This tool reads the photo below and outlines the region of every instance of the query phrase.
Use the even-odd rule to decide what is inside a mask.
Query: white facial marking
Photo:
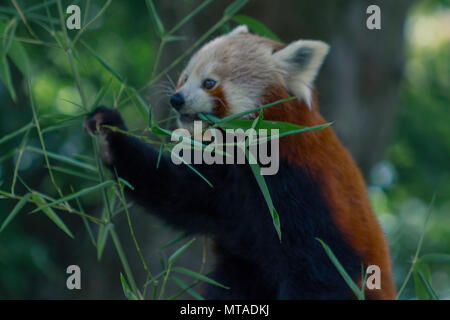
[[[309,41],[301,40],[292,43],[274,53],[274,49],[280,47],[279,43],[248,33],[248,29],[244,26],[240,26],[228,34],[217,38],[206,44],[192,57],[183,74],[188,76],[187,81],[176,91],[182,94],[185,100],[185,104],[180,110],[179,126],[189,129],[193,126],[189,123],[198,118],[197,113],[215,113],[217,99],[211,95],[209,90],[202,87],[204,80],[210,78],[217,82],[224,96],[228,114],[234,114],[252,109],[260,105],[265,90],[274,85],[280,85],[284,87],[292,94],[303,100],[310,106],[313,82],[328,51],[328,45],[319,41]]]

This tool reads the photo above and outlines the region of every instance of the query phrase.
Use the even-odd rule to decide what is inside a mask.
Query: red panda
[[[366,297],[372,299],[395,299],[395,292],[387,243],[370,205],[361,173],[347,150],[343,147],[330,127],[320,130],[284,137],[279,140],[280,169],[278,174],[266,178],[274,204],[279,214],[283,241],[278,240],[264,201],[248,166],[228,165],[200,165],[196,167],[213,183],[214,189],[207,186],[190,170],[182,166],[176,166],[166,157],[162,157],[159,169],[155,166],[159,154],[153,148],[129,136],[99,128],[104,124],[126,128],[117,110],[100,107],[89,116],[84,123],[90,133],[105,136],[106,164],[135,187],[127,192],[138,202],[175,227],[194,233],[209,234],[215,241],[216,267],[211,276],[231,289],[209,286],[207,296],[211,299],[350,299],[355,297],[315,238],[321,238],[329,245],[344,267],[357,283],[361,282],[361,266],[377,265],[381,271],[381,289],[366,290]],[[286,45],[249,33],[245,26],[240,26],[228,34],[212,40],[194,55],[181,75],[170,103],[178,112],[178,126],[192,131],[199,113],[209,113],[221,118],[295,95],[298,98],[263,110],[264,119],[287,122],[304,126],[313,126],[325,123],[317,108],[312,88],[313,82],[328,51],[328,45],[320,41],[300,40]]]

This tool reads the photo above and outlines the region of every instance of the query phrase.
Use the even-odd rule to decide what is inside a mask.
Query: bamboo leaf
[[[3,34],[2,49],[2,53],[5,57],[8,53],[12,43],[12,39],[14,38],[16,30],[17,24],[17,20],[18,19],[14,18],[5,26]]]
[[[110,78],[110,79],[101,89],[98,93],[94,100],[94,101],[89,108],[89,110],[94,110],[99,104],[107,92],[109,88],[112,81],[112,78]]]
[[[244,152],[245,150],[245,155],[248,161],[253,174],[262,193],[268,207],[270,215],[271,215],[273,223],[279,239],[281,243],[282,236],[280,223],[279,216],[275,208],[267,185],[264,178],[261,174],[261,170],[259,166],[251,153],[246,146]]]
[[[81,218],[86,229],[88,233],[90,239],[94,247],[96,248],[96,244],[97,245],[93,235],[91,227],[89,223],[89,222],[85,216],[81,216]],[[85,214],[80,201],[78,200],[80,199],[76,199],[77,205],[81,213]],[[73,192],[73,189],[71,185],[71,189]]]
[[[438,296],[432,287],[430,283],[425,277],[422,272],[418,271],[417,273],[421,282],[423,286],[426,290],[428,294],[431,298],[433,300],[439,300],[439,298]]]
[[[191,12],[186,16],[171,29],[168,34],[172,35],[175,32],[180,28],[186,23],[190,20],[197,14],[201,11],[208,5],[214,1],[215,0],[205,0]]]
[[[32,123],[28,123],[28,124],[13,132],[6,135],[0,139],[0,144],[4,143],[8,141],[25,132],[34,126],[34,124]]]
[[[15,90],[13,86],[12,81],[9,65],[6,56],[5,56],[1,54],[0,59],[0,79],[4,84],[8,91],[13,101],[16,102],[17,98]]]
[[[126,281],[126,280],[122,274],[121,272],[120,274],[120,278],[122,286],[123,291],[125,296],[128,300],[139,300],[137,296],[133,293]]]
[[[413,277],[415,286],[416,294],[417,299],[422,300],[428,300],[432,298],[432,297],[429,293],[424,282],[429,282],[431,279],[431,275],[430,270],[427,264],[419,262],[414,263],[413,273]],[[422,280],[421,278],[421,274],[423,278]]]
[[[183,252],[187,250],[187,248],[197,239],[193,238],[188,242],[175,251],[169,258],[168,261],[169,264],[173,264],[173,263]]]
[[[155,25],[155,29],[158,36],[161,38],[163,37],[165,33],[165,29],[163,24],[157,12],[153,2],[152,0],[146,0],[146,3],[151,17]]]
[[[137,109],[137,110],[141,116],[145,121],[148,126],[151,122],[151,117],[150,119],[151,111],[145,101],[137,91],[136,89],[132,88],[126,88],[125,91],[128,95]]]
[[[58,154],[48,151],[46,153],[48,157],[59,161],[79,167],[87,170],[96,172],[97,170],[95,167],[89,164],[75,160],[71,158]],[[40,149],[34,147],[28,146],[24,149],[37,153],[44,155],[43,154],[45,153]]]
[[[25,77],[28,77],[31,73],[30,61],[26,51],[22,44],[18,41],[14,41],[11,45],[8,55],[12,61],[13,61],[16,66]]]
[[[183,41],[187,39],[187,37],[183,36],[169,35],[171,36],[167,36],[165,42],[170,43],[168,42]]]
[[[0,228],[0,232],[2,232],[6,227],[14,218],[20,211],[31,197],[31,193],[29,193],[24,196],[23,196],[10,213],[6,218],[2,224]]]
[[[253,32],[261,36],[269,38],[276,41],[280,41],[280,39],[266,26],[261,22],[255,19],[245,15],[237,15],[233,17],[234,22],[235,21],[239,24],[245,25]]]
[[[67,168],[65,167],[53,166],[50,168],[54,171],[59,172],[83,179],[93,181],[98,183],[100,181],[94,176],[86,174],[73,170]]]
[[[235,15],[241,8],[247,4],[249,0],[236,0],[228,6],[224,11],[224,17],[231,17]]]
[[[219,283],[216,281],[206,276],[191,270],[181,267],[172,267],[172,271],[180,273],[194,278],[211,284],[217,286],[221,287],[225,289],[229,289],[229,287]]]
[[[297,99],[298,98],[294,96],[292,97],[284,98],[268,104],[260,106],[256,108],[242,112],[225,117],[221,119],[219,123],[223,123],[228,122],[235,119],[238,119],[245,116],[270,107],[280,104]]]
[[[361,291],[359,287],[358,287],[350,276],[346,271],[332,251],[328,245],[322,240],[318,238],[314,238],[318,241],[319,241],[328,256],[336,268],[339,273],[353,292],[355,295],[359,300],[363,300],[364,296]]]
[[[47,216],[50,220],[54,222],[59,228],[72,238],[74,238],[73,234],[72,233],[58,215],[51,208],[47,206],[46,201],[38,194],[33,192],[32,197],[35,202]]]
[[[183,157],[180,157],[174,153],[173,156],[177,158],[181,161],[190,169],[195,173],[202,179],[212,188],[214,187],[212,183],[204,176],[193,166],[187,162],[185,161]]]
[[[450,263],[450,254],[443,254],[435,253],[433,254],[427,254],[420,257],[419,261],[422,262],[442,263]]]
[[[158,249],[159,251],[163,250],[168,247],[182,240],[188,236],[188,233],[186,232],[184,232],[174,239],[170,241]]]
[[[81,197],[89,193],[106,188],[114,184],[114,181],[110,180],[108,180],[101,183],[91,187],[86,188],[77,192],[73,193],[69,195],[58,199],[53,202],[44,205],[39,207],[32,211],[32,213],[34,213],[59,204],[73,199]]]
[[[205,300],[205,298],[204,298],[189,286],[181,280],[176,277],[173,277],[173,276],[169,278],[182,289],[182,292],[179,294],[175,295],[178,296],[184,292],[186,292],[191,295],[191,296],[197,300]],[[167,299],[170,300],[177,298],[174,296],[170,297]]]
[[[99,56],[97,54],[92,48],[83,41],[80,42],[86,47],[86,48],[100,63],[102,65],[118,80],[122,83],[126,82],[125,81],[124,77],[119,73],[113,69],[110,65]]]
[[[113,226],[111,223],[106,223],[108,224],[100,225],[97,238],[97,257],[98,261],[100,261],[110,232]],[[107,221],[109,215],[109,211],[114,207],[115,197],[114,191],[111,187],[106,193],[107,201],[104,201],[104,206],[102,212],[101,221]],[[110,208],[106,207],[110,204]]]

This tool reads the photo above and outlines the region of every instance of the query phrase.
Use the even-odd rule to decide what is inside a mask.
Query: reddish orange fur
[[[206,90],[206,91],[214,100],[215,106],[213,110],[213,114],[218,117],[223,117],[227,115],[229,111],[229,108],[223,91],[220,85],[219,85],[214,88],[210,90]]]
[[[366,290],[366,297],[374,299],[395,299],[395,289],[392,277],[388,247],[381,228],[371,208],[366,192],[365,184],[359,169],[346,149],[340,142],[330,127],[317,131],[313,131],[285,137],[280,139],[280,157],[284,158],[296,165],[300,166],[308,171],[318,183],[332,212],[333,218],[337,228],[341,231],[344,238],[356,251],[362,258],[365,265],[378,265],[381,270],[381,290]],[[311,126],[326,123],[315,107],[311,110],[301,100],[293,100],[264,110],[264,118],[268,120],[283,121],[305,126]],[[263,97],[262,105],[292,96],[283,87],[275,86],[267,89]],[[358,283],[362,279],[355,279]]]

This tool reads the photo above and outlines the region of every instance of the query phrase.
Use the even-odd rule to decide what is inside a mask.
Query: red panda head
[[[312,92],[312,84],[329,49],[328,45],[320,41],[306,40],[299,40],[286,45],[249,33],[246,26],[239,26],[229,33],[214,39],[202,47],[192,58],[178,80],[176,91],[170,101],[172,105],[179,113],[179,126],[184,128],[191,129],[193,120],[197,119],[197,113],[209,113],[219,117],[237,113],[252,109],[260,105],[265,90],[270,87],[277,86],[282,86],[289,92],[305,102],[307,106],[311,106]]]

